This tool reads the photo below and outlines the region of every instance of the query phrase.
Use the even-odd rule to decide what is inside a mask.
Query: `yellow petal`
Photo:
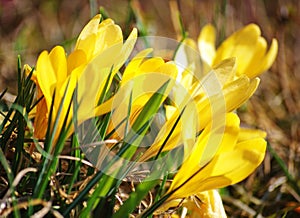
[[[249,84],[249,79],[246,77],[241,77],[236,80],[232,82],[227,84],[223,89],[223,91],[226,101],[226,111],[232,111],[239,107],[246,101],[251,97],[257,88],[260,80],[258,78],[252,79]]]
[[[218,63],[222,60],[231,57],[237,57],[237,71],[238,75],[243,74],[243,73],[248,65],[255,52],[255,45],[256,45],[261,32],[258,26],[254,24],[250,24],[236,32],[226,39],[217,50],[214,61],[213,60],[212,66]]]
[[[168,78],[172,84],[176,81],[176,78],[178,73],[176,65],[171,61],[169,62],[168,62],[162,65],[154,71],[152,72],[155,73],[162,74],[163,79],[164,78]]]
[[[222,141],[219,142],[220,144],[218,148],[217,152],[210,152],[213,153],[215,155],[217,155],[223,152],[227,152],[233,150],[236,143],[237,142],[240,131],[240,126],[239,128],[240,122],[240,120],[238,116],[234,113],[230,113],[226,114],[226,123],[225,128],[221,128],[224,132],[223,134]],[[204,156],[206,156],[205,153]]]
[[[173,106],[169,105],[165,105],[164,108],[165,106],[166,115],[166,119],[169,120],[170,120],[173,115],[177,112],[178,115],[178,113],[177,108]]]
[[[40,55],[37,61],[36,72],[37,70],[37,77],[38,83],[44,95],[47,105],[48,108],[50,108],[52,100],[52,96],[57,82],[56,75],[53,68],[47,51],[43,51]]]
[[[141,64],[138,70],[140,73],[128,81],[133,84],[132,90],[129,91],[133,94],[132,95],[130,121],[133,122],[152,95],[158,91],[165,83],[169,81],[168,85],[166,89],[162,95],[162,101],[166,99],[174,83],[177,69],[175,65],[171,63],[162,63],[163,60],[154,58],[147,60],[154,64],[149,64],[145,62]],[[126,119],[128,111],[129,104],[129,100],[126,100],[119,104],[117,109],[114,113],[112,118],[114,127],[110,126],[110,129],[117,126],[122,120]],[[121,125],[118,130],[119,137],[123,137],[124,133],[125,123]],[[126,88],[127,90],[126,83],[122,86],[121,90]],[[142,71],[148,71],[152,74],[146,73]],[[168,80],[173,79],[173,82]]]
[[[266,54],[267,44],[266,40],[262,37],[259,37],[257,42],[256,45],[252,45],[255,47],[255,51],[252,57],[244,71],[245,72],[238,72],[240,76],[242,73],[246,75],[250,78],[252,78],[263,72],[259,72],[259,68],[261,68],[262,62],[263,59]]]
[[[123,41],[123,37],[121,29],[118,25],[115,25],[113,21],[111,19],[107,19],[107,20],[102,21],[98,28],[98,32],[95,34],[97,35],[96,40],[95,46],[93,54],[93,57],[101,52],[106,49],[116,44],[124,42]]]
[[[265,155],[266,145],[266,141],[261,138],[257,138],[238,143],[233,151],[222,154],[220,154],[216,162],[212,161],[212,165],[215,164],[213,171],[211,174],[212,177],[219,175],[228,179],[229,179],[230,183],[226,184],[226,186],[237,183],[241,181],[251,174],[260,164],[263,160]],[[214,186],[213,182],[210,186],[206,187],[207,190]],[[216,188],[220,188],[225,186],[217,186]],[[223,170],[221,171],[222,166]],[[205,174],[205,171],[202,172]],[[209,169],[206,170],[209,171]]]
[[[64,48],[60,46],[57,46],[53,48],[49,54],[49,57],[54,71],[56,75],[57,83],[59,84],[65,81],[67,76],[67,67],[66,56]]]
[[[278,42],[275,38],[274,40],[273,38],[271,46],[268,52],[265,56],[263,60],[262,59],[261,69],[260,67],[257,71],[258,73],[256,75],[269,69],[275,60],[278,52]],[[253,76],[255,76],[254,74]]]
[[[218,79],[222,86],[229,82],[234,80],[235,74],[235,68],[236,58],[229,58],[222,61],[213,68],[214,72],[215,72]]]
[[[122,32],[119,26],[114,24],[114,21],[110,19],[103,20],[100,24],[101,15],[96,15],[84,28],[80,34],[78,38],[77,43],[75,49],[84,51],[88,60],[90,60],[97,55],[102,52],[106,49],[116,44],[121,44],[123,40]]]
[[[48,122],[48,113],[49,113],[45,99],[42,99],[37,105],[36,114],[34,122],[34,136],[38,139],[43,139],[45,136],[47,130]]]
[[[198,38],[198,45],[201,57],[208,65],[212,66],[215,57],[216,51],[215,47],[216,33],[215,28],[211,25],[207,25],[203,27]]]
[[[266,132],[262,131],[263,130],[253,129],[249,129],[241,128],[241,132],[240,130],[238,141],[244,141],[255,138],[265,138],[266,136]]]
[[[222,153],[216,156],[192,178],[183,185],[178,191],[174,193],[173,197],[177,198],[195,193],[212,189],[220,188],[237,183],[241,181],[251,174],[258,166],[262,161],[265,155],[266,145],[266,141],[260,138],[254,139],[238,143],[234,150],[228,152]],[[176,178],[177,174],[174,179]]]
[[[193,72],[191,68],[190,69],[189,67],[185,69],[182,73],[182,77],[180,83],[185,89],[186,87],[186,90],[189,90],[190,89],[192,84],[193,84],[193,81],[194,77],[192,73]],[[178,94],[180,94],[179,92]]]
[[[121,85],[125,84],[127,82],[135,76],[138,72],[139,67],[140,65],[147,55],[151,53],[153,49],[150,48],[148,49],[143,50],[136,55],[129,63],[128,65],[127,65],[122,78]]]
[[[213,189],[215,190],[204,191],[206,192],[201,192],[197,194],[196,197],[202,201],[197,204],[195,202],[196,200],[191,201],[191,200],[187,201],[183,203],[183,206],[188,208],[190,216],[190,218],[199,218],[197,217],[206,218],[227,218],[224,208],[221,197],[217,190]]]
[[[256,51],[252,57],[252,59],[248,64],[248,65],[245,70],[244,74],[246,74],[249,78],[253,78],[258,75],[269,69],[275,60],[278,50],[278,43],[276,39],[273,39],[269,50],[267,53],[267,44],[266,40],[262,37],[259,37],[259,38],[256,45],[255,46]]]
[[[259,82],[258,77],[250,81],[245,75],[235,80],[226,84],[220,92],[216,86],[217,93],[213,93],[210,91],[203,92],[196,98],[193,100],[196,102],[199,116],[198,117],[199,128],[198,131],[202,130],[211,120],[215,120],[219,122],[223,119],[226,112],[230,112],[234,110],[243,104],[247,100],[252,96],[257,87]]]
[[[97,15],[93,17],[83,29],[78,37],[77,44],[76,43],[76,48],[78,48],[79,44],[88,37],[92,34],[93,34],[97,33],[99,24],[101,19],[101,14],[97,14]]]
[[[120,52],[122,48],[122,44],[118,44],[114,46],[113,46],[108,49],[105,50],[94,58],[93,60],[88,63],[80,78],[83,82],[88,88],[88,84],[90,84],[89,92],[94,94],[96,96],[92,99],[94,100],[95,98],[99,98],[109,74],[112,72],[111,78],[115,76],[114,75],[118,69],[116,65],[119,61],[118,56],[116,56],[116,54],[120,54]],[[108,86],[110,85],[109,83]]]
[[[137,30],[133,29],[131,33],[125,43],[121,42],[113,45],[105,50],[94,58],[94,60],[88,65],[94,65],[93,69],[97,74],[96,76],[103,81],[106,81],[108,75],[111,73],[110,80],[108,83],[108,89],[114,77],[114,76],[128,58],[135,45],[137,34]],[[104,84],[101,85],[101,87],[99,83],[100,90],[97,95],[96,98],[99,99]],[[104,70],[104,74],[102,75],[97,72],[98,70],[99,72],[99,67],[106,68],[102,70]]]
[[[146,60],[141,64],[140,69],[141,72],[151,72],[149,73],[155,72],[155,70],[159,68],[159,67],[165,63],[163,59],[159,57],[153,57],[155,58],[151,58],[147,60]]]
[[[204,209],[203,213],[203,217],[207,216],[207,218],[211,217],[220,218],[225,218],[227,217],[225,212],[221,197],[218,191],[214,189],[215,190],[211,190],[204,192],[206,193],[200,193],[200,197],[198,193],[198,195],[203,202],[206,202],[203,204],[206,204],[207,208],[206,212]]]
[[[131,90],[132,89],[128,87],[127,89],[120,89],[123,91],[118,91],[115,95],[103,103],[97,106],[94,111],[94,114],[90,114],[93,116],[100,116],[114,110],[122,103],[124,99],[129,96]],[[132,88],[132,84],[128,84],[131,86]]]
[[[68,75],[76,68],[84,64],[86,64],[87,60],[87,58],[85,52],[82,50],[75,50],[68,56],[67,61],[68,71]]]
[[[117,70],[127,61],[135,45],[137,38],[137,29],[134,28],[126,40],[120,51],[117,56],[117,60],[114,64],[114,68]],[[120,43],[116,44],[112,47],[115,47],[115,45],[119,45]]]
[[[82,50],[86,53],[86,57],[89,59],[91,58],[94,52],[97,36],[98,28],[101,19],[101,15],[99,14],[92,19],[88,22],[88,23],[83,29],[79,35],[77,41],[75,48],[75,50]]]
[[[215,127],[211,125],[207,126],[204,130],[200,135],[197,140],[195,148],[188,159],[184,162],[171,185],[170,190],[174,189],[185,183],[189,178],[206,165],[210,163],[214,156],[220,154],[220,150],[224,152],[232,150],[237,140],[239,131],[239,120],[236,114],[231,113],[226,115],[226,122],[225,126],[222,125]],[[199,174],[203,175],[202,173]]]
[[[93,58],[97,36],[96,34],[92,34],[88,36],[86,36],[85,40],[77,41],[77,45],[75,50],[80,50],[84,51],[87,60],[91,60]]]
[[[198,127],[196,126],[198,125],[196,117],[197,116],[197,112],[196,105],[192,103],[189,103],[185,108],[181,118],[182,118],[182,126],[179,126],[177,127],[182,129],[182,138],[184,145],[184,160],[189,156],[191,151],[192,151],[195,144],[197,131]]]

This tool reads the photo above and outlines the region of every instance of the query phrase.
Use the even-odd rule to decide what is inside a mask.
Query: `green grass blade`
[[[106,175],[104,175],[101,181],[95,189],[92,194],[88,199],[87,201],[87,205],[82,211],[80,214],[80,217],[87,217],[95,208],[99,202],[101,198],[106,198],[111,195],[110,194],[110,193],[115,191],[116,189],[115,184],[117,183],[117,179],[114,178]]]
[[[53,155],[52,158],[45,158],[43,162],[42,163],[42,167],[38,177],[37,184],[34,190],[33,194],[34,198],[40,199],[43,195],[46,188],[50,180],[50,176],[55,172],[56,168],[57,161],[57,157],[62,149],[64,145],[66,138],[67,132],[71,126],[66,124],[68,117],[67,115],[64,119],[64,123],[61,131],[59,135],[58,140],[54,149]],[[60,117],[65,100],[68,88],[69,83],[67,86],[58,111],[55,120],[52,131],[50,130],[51,126],[49,123],[51,123],[51,120],[48,121],[48,129],[45,142],[45,149],[48,154],[51,150],[53,145],[54,138],[57,131],[59,120],[61,119]],[[50,112],[50,116],[48,117],[52,118],[53,102]],[[72,102],[70,102],[68,107],[68,111],[66,114],[70,111]],[[54,103],[54,98],[53,101]]]
[[[14,175],[18,175],[17,174],[19,171],[23,162],[22,159],[22,154],[24,142],[25,132],[25,128],[23,116],[22,116],[19,112],[17,116],[18,118],[17,133],[17,137],[16,142],[14,160],[12,168]]]

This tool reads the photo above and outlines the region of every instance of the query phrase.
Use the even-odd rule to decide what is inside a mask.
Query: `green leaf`
[[[87,201],[87,205],[82,211],[80,214],[80,217],[88,217],[88,216],[95,208],[100,201],[101,204],[101,201],[100,200],[104,198],[105,200],[109,200],[107,199],[111,194],[109,193],[114,192],[115,192],[117,187],[115,187],[116,182],[117,184],[117,179],[114,178],[106,175],[104,175],[100,182],[97,186],[93,192],[89,197]]]

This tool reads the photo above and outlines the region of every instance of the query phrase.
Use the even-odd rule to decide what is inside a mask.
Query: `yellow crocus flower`
[[[261,36],[261,31],[259,27],[255,24],[250,24],[237,31],[230,36],[222,42],[220,46],[216,49],[215,45],[216,37],[216,31],[214,27],[210,24],[203,27],[198,38],[198,45],[200,52],[201,59],[209,66],[213,67],[221,61],[227,58],[236,57],[237,61],[237,76],[243,75],[247,75],[249,78],[253,78],[257,76],[270,68],[274,61],[277,55],[278,47],[278,43],[276,39],[273,39],[270,47],[267,52],[267,44],[266,39]]]
[[[233,111],[236,109],[251,97],[257,88],[260,79],[256,78],[251,80],[246,76],[242,76],[234,80],[231,79],[234,74],[234,67],[235,63],[234,59],[228,59],[222,62],[200,80],[187,79],[192,75],[189,73],[182,73],[182,80],[186,82],[186,84],[175,86],[173,87],[171,99],[178,104],[165,106],[167,119],[166,123],[162,127],[152,146],[141,156],[141,161],[144,161],[156,155],[162,144],[167,136],[167,132],[171,129],[179,115],[185,106],[189,105],[182,115],[182,119],[174,130],[171,136],[162,151],[166,151],[171,150],[182,143],[184,134],[189,135],[194,132],[195,134],[203,130],[210,122],[214,121],[214,125],[222,125],[225,121],[225,114]],[[194,137],[184,136],[191,139]],[[189,119],[184,115],[188,114]],[[185,151],[188,153],[191,151]],[[193,145],[188,147],[193,147]]]
[[[56,117],[61,104],[63,104],[58,126],[58,134],[66,115],[69,121],[72,117],[72,109],[67,115],[67,111],[72,98],[73,93],[76,87],[78,88],[78,99],[80,106],[77,116],[78,121],[81,122],[93,116],[107,112],[112,108],[107,108],[103,111],[103,107],[97,108],[97,102],[110,73],[112,73],[112,77],[125,62],[129,56],[134,46],[137,35],[137,29],[133,30],[125,43],[123,45],[123,38],[121,28],[110,19],[105,20],[100,23],[101,15],[96,15],[84,28],[79,36],[74,50],[67,56],[65,51],[60,45],[53,48],[50,53],[43,51],[38,58],[36,68],[32,80],[36,82],[38,89],[38,97],[44,97],[37,105],[34,125],[35,129],[35,137],[40,138],[45,137],[46,130],[51,104],[53,103],[53,117]],[[53,100],[54,92],[55,96],[54,103]],[[62,100],[65,94],[64,103]]]
[[[266,141],[260,136],[263,136],[262,132],[258,132],[252,135],[252,137],[248,134],[250,130],[245,131],[239,127],[239,119],[237,115],[233,113],[226,114],[226,121],[225,126],[213,129],[211,124],[206,127],[198,138],[194,149],[192,153],[182,165],[178,172],[175,176],[167,193],[167,194],[171,194],[162,206],[160,210],[165,210],[174,204],[174,200],[188,197],[207,191],[224,187],[237,183],[244,179],[252,173],[262,161],[264,157],[266,148]],[[210,139],[217,137],[220,132],[220,128],[224,132],[219,143],[210,143],[213,142],[218,142]]]

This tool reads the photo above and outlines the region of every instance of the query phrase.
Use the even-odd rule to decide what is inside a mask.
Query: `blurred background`
[[[126,37],[133,27],[138,27],[141,35],[145,34],[178,39],[178,29],[174,23],[174,5],[179,9],[182,19],[183,25],[190,38],[197,39],[201,27],[208,23],[214,24],[217,28],[219,41],[241,27],[252,22],[258,24],[262,30],[262,34],[270,44],[271,38],[277,38],[279,42],[279,50],[277,59],[269,71],[260,76],[261,82],[259,89],[248,103],[238,110],[243,125],[264,129],[268,134],[269,150],[263,163],[259,169],[247,179],[241,183],[223,190],[223,199],[228,217],[283,217],[300,217],[300,182],[300,142],[300,55],[296,53],[300,50],[300,0],[245,0],[241,1],[227,0],[179,0],[175,1],[135,0],[131,1],[117,0],[54,0],[50,1],[28,0],[0,0],[0,93],[6,88],[13,95],[16,91],[17,56],[21,54],[22,64],[27,63],[34,66],[39,53],[43,50],[49,50],[56,45],[63,45],[67,51],[74,45],[75,40],[82,28],[94,14],[98,13],[100,6],[103,13],[116,21],[122,28]]]

